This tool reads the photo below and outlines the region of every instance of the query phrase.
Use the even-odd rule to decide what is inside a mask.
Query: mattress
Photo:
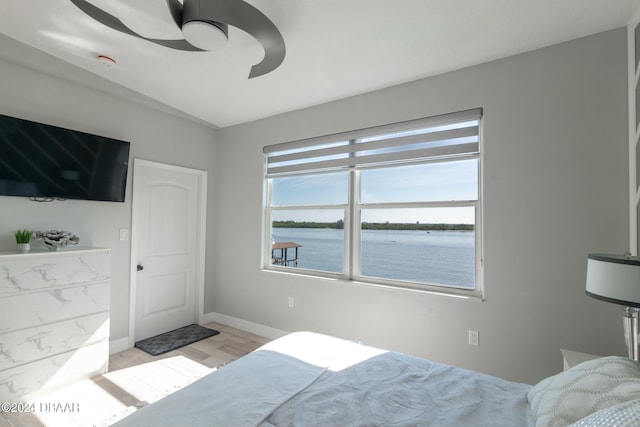
[[[530,426],[534,425],[526,398],[532,386],[507,381],[499,378],[434,362],[400,353],[387,351],[315,333],[299,332],[282,337],[219,369],[179,391],[139,410],[115,425],[120,427],[135,426],[371,426]]]

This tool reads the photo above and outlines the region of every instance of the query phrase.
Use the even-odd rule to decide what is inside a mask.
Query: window
[[[481,190],[480,126],[482,110],[476,109],[457,113],[264,147],[266,170],[265,237],[264,268],[378,284],[469,295],[481,295]]]

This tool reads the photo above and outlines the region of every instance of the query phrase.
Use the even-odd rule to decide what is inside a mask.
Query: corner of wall
[[[640,46],[638,46],[638,35],[640,35],[640,5],[631,18],[627,26],[628,62],[628,118],[629,140],[629,251],[636,256],[638,253],[638,242],[640,241],[638,221],[640,209],[640,190],[638,186],[640,179],[638,167],[638,160],[640,156],[638,141],[640,138],[640,133],[638,129],[638,122],[640,121],[639,100],[637,96],[637,92],[640,88],[640,68],[639,64],[640,56]]]
[[[129,349],[133,347],[133,343],[131,343],[129,337],[118,338],[120,339],[111,340],[109,344],[109,354],[112,355]]]

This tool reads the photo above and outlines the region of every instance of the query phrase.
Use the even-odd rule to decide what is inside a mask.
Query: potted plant
[[[16,240],[17,248],[18,253],[28,253],[30,250],[30,242],[33,235],[32,231],[25,229],[21,229],[23,230],[18,230],[14,232],[14,236]]]

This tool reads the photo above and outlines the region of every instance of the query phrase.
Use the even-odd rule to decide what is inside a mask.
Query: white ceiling
[[[639,0],[248,0],[275,23],[284,37],[287,51],[283,64],[270,74],[248,80],[249,68],[262,59],[262,48],[250,35],[231,27],[227,47],[217,52],[184,52],[163,47],[114,31],[92,20],[68,0],[0,0],[0,33],[15,39],[218,127],[234,125],[358,94],[508,56],[625,25],[639,4]],[[169,15],[165,0],[88,0],[107,11],[144,36],[160,38],[183,38]],[[115,58],[118,64],[107,68],[95,59],[100,54]]]

